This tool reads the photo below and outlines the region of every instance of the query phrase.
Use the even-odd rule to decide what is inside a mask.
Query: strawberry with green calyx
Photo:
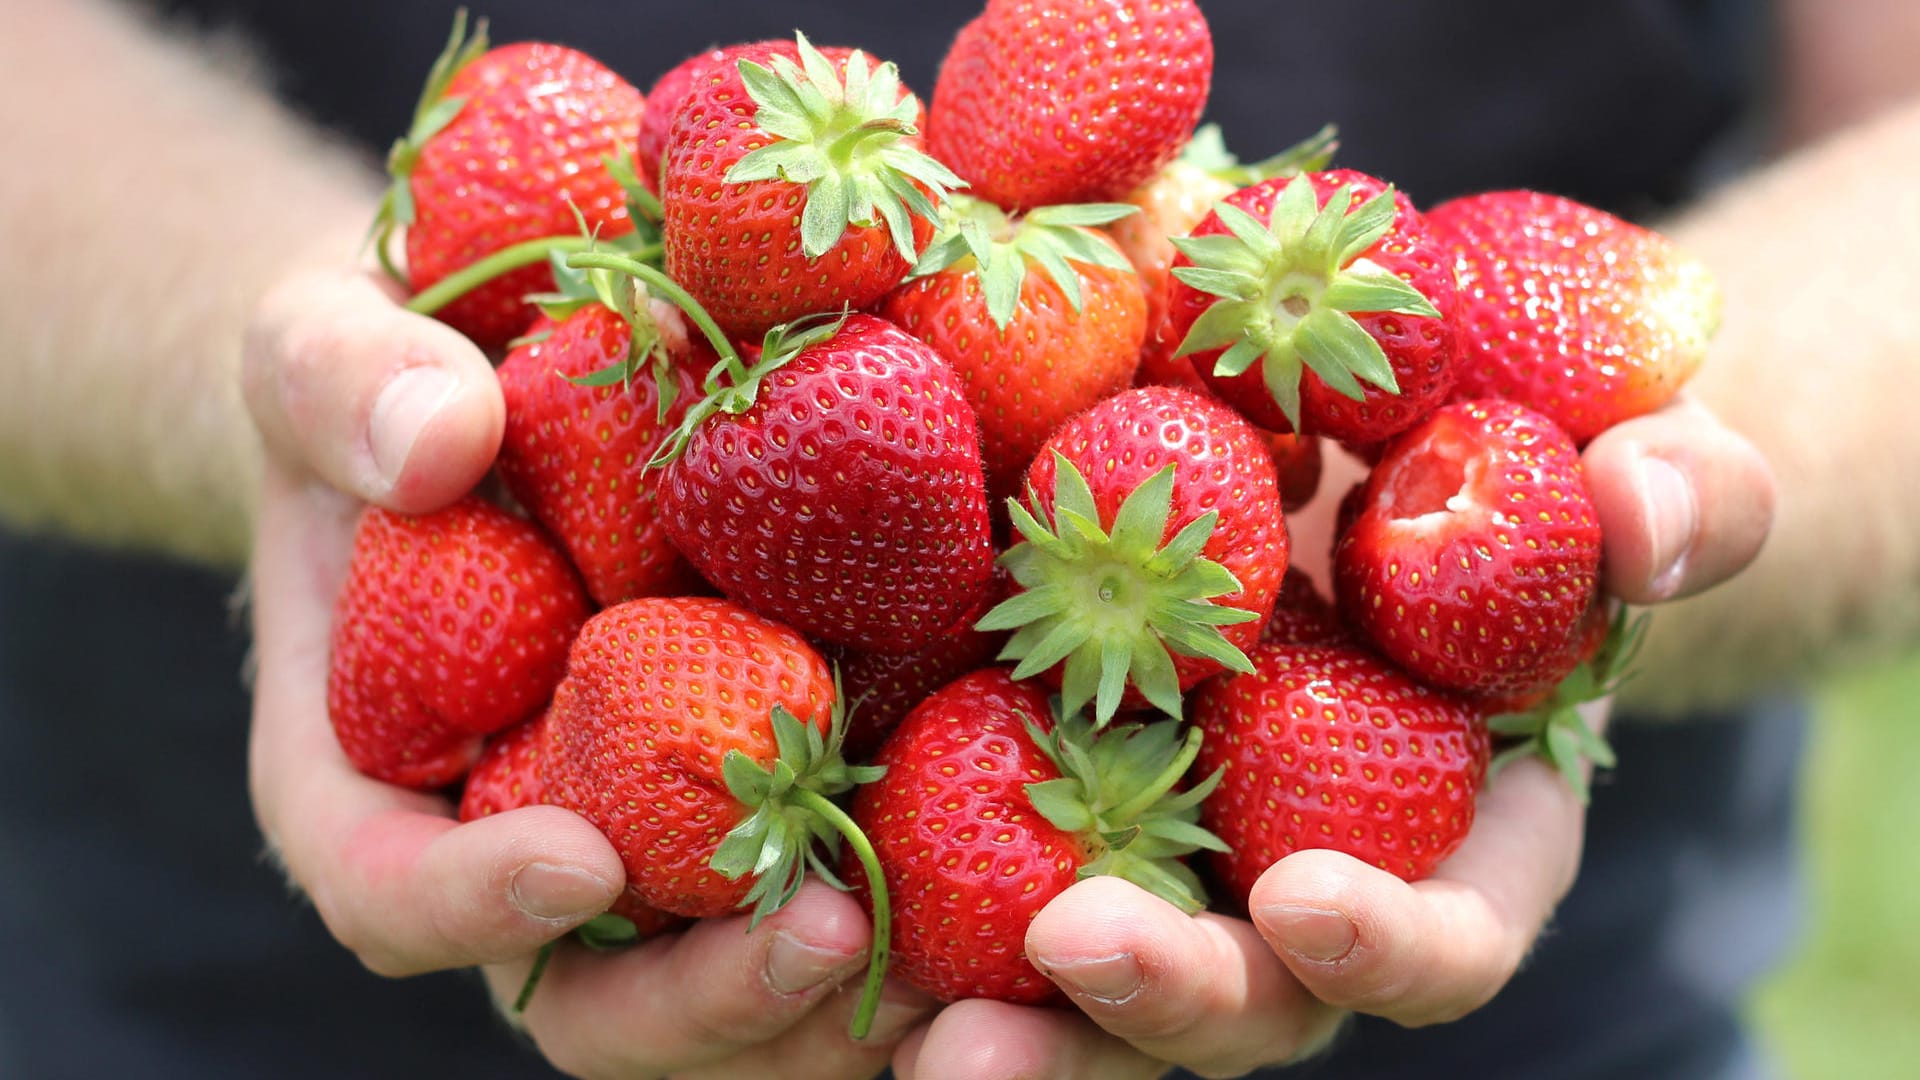
[[[1594,606],[1606,631],[1598,647],[1584,649],[1589,654],[1544,698],[1521,711],[1502,711],[1488,720],[1491,732],[1511,742],[1494,757],[1489,772],[1490,777],[1518,759],[1536,755],[1555,768],[1583,804],[1589,801],[1590,789],[1581,764],[1588,759],[1601,768],[1613,768],[1617,758],[1607,741],[1587,724],[1578,707],[1613,696],[1627,679],[1644,640],[1649,618],[1644,613],[1633,616],[1623,604],[1609,621],[1603,603]]]
[[[1234,193],[1176,246],[1180,252],[1172,271],[1166,330],[1211,388],[1254,422],[1272,430],[1320,434],[1351,443],[1372,443],[1405,429],[1446,397],[1457,352],[1452,258],[1430,233],[1406,197],[1375,178],[1343,169],[1262,182]]]
[[[667,141],[662,169],[666,268],[736,337],[756,337],[776,325],[822,311],[869,307],[897,285],[918,257],[917,229],[930,229],[942,201],[962,182],[920,148],[920,102],[902,87],[893,63],[874,65],[858,50],[831,59],[798,35],[795,47],[744,49],[735,63],[706,68],[682,102]]]
[[[991,493],[1009,495],[1044,440],[1067,419],[1128,385],[1138,362],[1145,333],[1146,304],[1138,278],[1125,258],[1096,228],[1135,212],[1132,206],[1117,204],[1044,207],[1015,220],[991,204],[957,195],[950,203],[942,228],[904,284],[887,296],[880,313],[940,352],[964,383],[981,428],[982,455]]]
[[[1004,668],[970,674],[944,687],[915,709],[883,746],[878,759],[888,775],[856,792],[852,816],[873,842],[895,909],[892,940],[895,974],[944,1001],[978,997],[1024,1003],[1046,1002],[1060,993],[1023,955],[1024,932],[1040,909],[1079,879],[1097,875],[1122,876],[1191,913],[1204,909],[1206,894],[1181,858],[1200,849],[1220,851],[1222,844],[1194,824],[1218,777],[1180,790],[1200,749],[1197,730],[1182,733],[1175,722],[1117,726],[1099,734],[1081,717],[1057,722],[1043,687],[1014,680]]]
[[[603,160],[634,140],[646,104],[639,91],[583,53],[546,43],[521,43],[488,50],[484,26],[469,40],[462,12],[447,47],[430,72],[410,133],[396,143],[388,163],[393,182],[375,223],[375,244],[389,270],[401,276],[388,259],[393,231],[404,226],[409,285],[420,293],[492,256],[502,257],[421,303],[486,348],[497,348],[524,331],[535,315],[522,298],[551,288],[539,242],[560,241],[551,251],[579,243],[571,237],[575,206],[604,237],[624,234],[632,226],[620,187]],[[521,167],[500,168],[509,159]]]
[[[1016,679],[1041,674],[1058,680],[1070,713],[1094,701],[1096,722],[1104,725],[1125,702],[1149,704],[1177,718],[1181,692],[1221,670],[1246,670],[1245,650],[1257,639],[1288,563],[1288,542],[1272,459],[1257,431],[1220,403],[1177,388],[1151,387],[1124,391],[1076,417],[1056,432],[1028,472],[1028,506],[1009,500],[1014,526],[1023,539],[1003,556],[1018,590],[977,625],[981,630],[1015,630],[1000,658],[1018,660]]]

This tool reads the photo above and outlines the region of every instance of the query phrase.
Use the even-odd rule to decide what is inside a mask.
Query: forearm
[[[1672,229],[1679,240],[1711,264],[1726,290],[1724,329],[1693,388],[1706,403],[1762,449],[1776,470],[1781,495],[1774,530],[1755,566],[1719,590],[1659,610],[1638,682],[1627,695],[1638,704],[1672,705],[1733,701],[1767,686],[1816,674],[1843,658],[1887,650],[1920,637],[1920,445],[1906,392],[1920,359],[1920,267],[1909,254],[1920,249],[1920,191],[1909,180],[1920,173],[1920,102],[1769,168],[1700,207]]]
[[[236,371],[246,314],[265,286],[299,264],[352,260],[376,195],[371,170],[285,113],[247,75],[235,49],[218,50],[160,35],[116,4],[93,0],[64,3],[0,0],[0,64],[16,87],[46,90],[0,96],[0,122],[14,167],[0,171],[0,364],[0,519],[105,543],[152,548],[231,566],[243,559],[260,458],[239,394]]]

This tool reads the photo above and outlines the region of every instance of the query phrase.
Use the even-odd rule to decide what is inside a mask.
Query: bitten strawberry
[[[878,761],[888,772],[881,781],[858,789],[852,815],[873,842],[895,910],[892,940],[894,974],[944,1001],[977,997],[1031,1004],[1056,998],[1059,990],[1024,957],[1026,928],[1044,905],[1079,879],[1099,875],[1122,876],[1191,913],[1205,906],[1203,887],[1179,858],[1200,848],[1219,849],[1219,842],[1193,824],[1211,781],[1174,793],[1199,750],[1197,730],[1182,737],[1175,722],[1116,727],[1096,737],[1084,720],[1052,721],[1046,691],[995,668],[970,674],[936,693],[912,713],[882,748]]]
[[[408,282],[416,293],[516,242],[576,234],[575,210],[605,239],[632,231],[624,191],[602,160],[633,144],[646,106],[642,93],[586,54],[550,43],[518,43],[488,51],[484,20],[469,41],[463,14],[457,17],[452,38],[430,73],[409,133],[394,145],[388,163],[393,182],[379,213],[377,249],[385,260],[392,230],[404,226]],[[538,313],[523,298],[553,289],[552,274],[543,263],[501,274],[439,309],[438,316],[485,348],[499,348],[529,327]]]
[[[341,746],[359,771],[388,782],[422,789],[439,787],[461,777],[479,756],[483,737],[529,717],[546,702],[563,672],[568,646],[588,612],[588,600],[567,561],[536,526],[471,496],[435,513],[410,517],[374,507],[364,514],[356,532],[352,560],[336,607],[327,693],[329,714]]]
[[[1043,442],[1068,418],[1129,385],[1139,361],[1146,328],[1146,305],[1139,279],[1117,248],[1094,228],[1132,211],[1126,206],[1056,206],[1037,210],[1016,221],[979,200],[956,199],[947,223],[903,285],[887,296],[880,313],[933,347],[961,379],[981,428],[981,449],[990,492],[1002,497],[1012,494]]]
[[[1204,732],[1197,768],[1221,773],[1218,787],[1202,806],[1201,821],[1231,848],[1211,860],[1219,881],[1243,907],[1254,884],[1273,863],[1299,850],[1339,850],[1412,882],[1425,877],[1463,842],[1473,822],[1476,797],[1488,768],[1489,738],[1482,710],[1470,700],[1424,687],[1369,651],[1355,647],[1264,644],[1251,654],[1255,671],[1208,684],[1194,694],[1193,723]]]
[[[971,184],[975,195],[1012,210],[1052,204],[1111,201],[1127,194],[1175,157],[1194,130],[1206,103],[1214,64],[1208,24],[1192,0],[989,0],[984,12],[960,31],[941,66],[929,122],[929,149]]]
[[[817,313],[871,306],[899,283],[919,256],[916,229],[930,230],[940,202],[962,182],[920,148],[920,104],[900,83],[894,64],[877,65],[857,50],[829,58],[800,37],[796,46],[752,48],[701,72],[673,120],[662,165],[666,268],[732,337],[757,337],[774,326]]]
[[[1462,350],[1455,391],[1462,399],[1497,397],[1520,402],[1550,417],[1581,446],[1612,425],[1658,408],[1673,397],[1703,361],[1719,320],[1720,296],[1707,268],[1661,235],[1571,200],[1529,191],[1505,191],[1455,200],[1430,210],[1428,220],[1454,256],[1460,285]]]
[[[1211,388],[1255,423],[1272,430],[1319,434],[1347,443],[1372,443],[1404,430],[1447,397],[1459,348],[1454,326],[1456,299],[1451,255],[1431,233],[1406,197],[1375,178],[1345,169],[1261,182],[1236,192],[1175,246],[1182,252],[1173,266],[1166,329]]]
[[[1105,724],[1126,700],[1147,703],[1177,718],[1182,690],[1226,669],[1245,670],[1244,650],[1256,641],[1288,564],[1288,540],[1272,461],[1261,434],[1221,403],[1171,386],[1126,390],[1072,419],[1055,434],[1028,472],[1029,505],[1011,504],[1015,527],[1024,539],[1002,557],[1018,585],[1015,593],[978,625],[984,630],[1016,629],[1001,658],[1019,660],[1018,679],[1046,672],[1063,686],[1066,712],[1095,701],[1097,723]]]
[[[1573,442],[1548,419],[1521,405],[1494,400],[1447,405],[1389,445],[1367,481],[1358,516],[1342,535],[1335,550],[1335,589],[1340,608],[1386,655],[1424,681],[1443,688],[1488,695],[1520,694],[1557,678],[1570,639],[1597,595],[1602,536]]]

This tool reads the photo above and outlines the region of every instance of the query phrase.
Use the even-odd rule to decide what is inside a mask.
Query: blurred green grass
[[[1904,662],[1836,680],[1820,693],[1807,775],[1802,823],[1810,918],[1789,963],[1758,989],[1749,1014],[1789,1080],[1889,1080],[1920,1075],[1920,905],[1920,725],[1920,656]]]

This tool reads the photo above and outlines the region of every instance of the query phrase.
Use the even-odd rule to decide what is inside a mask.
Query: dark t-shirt
[[[244,634],[227,610],[231,583],[201,572],[0,537],[0,952],[0,1077],[536,1077],[551,1074],[494,1020],[473,977],[454,973],[393,984],[364,973],[262,862],[245,794]],[[1343,125],[1343,163],[1393,179],[1424,203],[1487,186],[1540,186],[1635,214],[1675,203],[1732,155],[1758,103],[1753,75],[1765,53],[1764,5],[1753,0],[1641,0],[1546,6],[1535,0],[1374,1],[1314,5],[1202,0],[1217,42],[1213,118],[1244,157],[1272,152],[1330,119]],[[1790,831],[1800,716],[1791,706],[1764,706],[1671,729],[1620,728],[1621,768],[1598,785],[1582,877],[1525,970],[1491,1006],[1460,1023],[1414,1033],[1363,1020],[1330,1056],[1296,1071],[1310,1077],[1731,1077],[1757,1074],[1735,1019],[1736,996],[1777,954],[1794,923]],[[976,4],[922,5],[905,19],[898,2],[677,4],[495,0],[484,5],[499,41],[542,36],[584,48],[641,83],[704,45],[805,31],[816,41],[855,44],[900,63],[908,84],[928,94],[944,44]],[[288,101],[373,149],[402,129],[426,63],[443,41],[451,4],[364,0],[167,0],[160,6],[213,26],[236,25],[260,41]]]

